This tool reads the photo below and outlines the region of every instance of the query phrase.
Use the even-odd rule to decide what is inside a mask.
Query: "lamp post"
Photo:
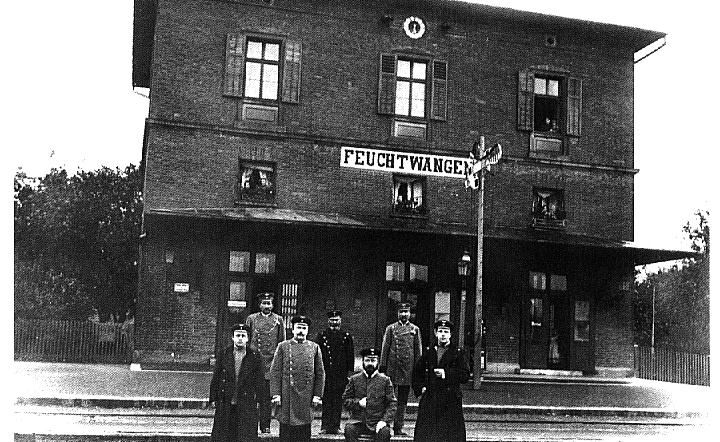
[[[457,264],[458,268],[458,274],[461,278],[460,307],[460,315],[458,337],[458,347],[462,349],[465,344],[465,329],[466,311],[467,289],[467,280],[471,263],[471,258],[468,251],[465,251],[463,255]]]

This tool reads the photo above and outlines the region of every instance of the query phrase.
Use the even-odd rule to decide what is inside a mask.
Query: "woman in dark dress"
[[[466,442],[466,433],[462,407],[462,393],[459,385],[467,382],[470,377],[470,369],[463,350],[458,348],[450,342],[450,337],[453,330],[453,325],[450,321],[440,320],[434,324],[435,335],[437,339],[437,345],[426,349],[414,367],[412,377],[412,387],[416,397],[420,398],[418,414],[414,434],[414,442]]]

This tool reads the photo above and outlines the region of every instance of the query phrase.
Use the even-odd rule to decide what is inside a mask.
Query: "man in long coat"
[[[384,333],[380,363],[381,370],[389,376],[396,390],[397,404],[397,409],[394,420],[393,429],[395,435],[406,435],[402,430],[404,423],[404,416],[409,394],[413,367],[422,354],[420,329],[409,321],[410,317],[410,303],[401,303],[398,308],[398,321],[388,325]]]
[[[449,341],[454,327],[450,321],[440,320],[434,324],[437,345],[426,349],[419,361],[415,365],[412,376],[412,387],[415,394],[420,400],[414,436],[414,442],[466,442],[466,437],[465,425],[462,408],[462,394],[459,385],[468,381],[470,377],[470,369],[463,350],[458,348]]]
[[[353,374],[354,368],[354,344],[352,335],[345,331],[341,330],[342,320],[342,312],[338,310],[327,311],[328,321],[328,327],[318,334],[316,341],[321,349],[325,374],[325,383],[324,394],[322,398],[322,421],[320,434],[337,434],[339,430],[343,403],[342,396],[348,381],[349,376]]]
[[[250,347],[259,353],[263,364],[264,378],[257,380],[265,390],[261,399],[259,410],[259,426],[262,433],[270,433],[270,425],[271,413],[269,380],[270,366],[278,344],[285,340],[285,331],[282,317],[272,311],[274,297],[272,293],[263,293],[258,296],[260,307],[260,311],[249,315],[246,320],[246,324],[252,328],[253,332]]]
[[[396,407],[396,400],[392,383],[389,377],[377,371],[379,352],[374,348],[369,348],[361,351],[363,362],[363,371],[351,377],[343,394],[344,405],[350,413],[350,417],[344,428],[345,440],[349,442],[357,442],[360,435],[371,435],[374,442],[388,442],[390,438],[389,423],[393,420]]]
[[[321,405],[325,378],[325,374],[321,352],[317,344],[307,339],[308,329],[310,322],[305,316],[295,316],[291,321],[293,328],[293,337],[279,344],[275,353],[270,370],[270,387],[272,398],[272,403],[280,409],[275,413],[280,425],[280,442],[304,442],[310,440],[312,416],[312,408]]]
[[[210,389],[210,401],[215,407],[215,413],[212,430],[211,441],[216,442],[257,442],[258,438],[257,429],[257,406],[263,391],[260,381],[263,375],[260,359],[257,353],[246,346],[252,329],[243,324],[237,324],[231,327],[233,345],[226,348],[217,358]]]

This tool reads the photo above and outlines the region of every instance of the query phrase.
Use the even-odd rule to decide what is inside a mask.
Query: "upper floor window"
[[[533,225],[540,227],[564,227],[566,218],[564,195],[562,190],[553,189],[533,188],[533,206],[532,210],[533,218]]]
[[[393,176],[393,213],[403,215],[425,215],[426,211],[426,207],[424,198],[426,181],[424,177],[410,176],[396,176]]]
[[[560,80],[536,76],[534,83],[534,130],[542,132],[551,132],[556,133],[560,131],[559,125],[560,111]]]
[[[280,44],[271,42],[248,39],[247,44],[245,67],[245,73],[244,96],[252,98],[258,98],[272,100],[277,100],[278,96]]]
[[[280,100],[286,103],[299,103],[300,95],[300,83],[302,52],[302,43],[281,38],[273,39],[261,38],[240,33],[229,33],[226,39],[225,66],[225,74],[223,91],[224,95],[257,100],[264,100],[267,108],[277,108],[276,102]],[[255,109],[249,114],[254,115],[259,110]],[[259,120],[268,120],[260,116]]]
[[[447,62],[440,60],[429,60],[391,54],[381,54],[378,90],[378,113],[419,120],[429,118],[439,120],[445,120],[447,111]]]
[[[427,63],[408,60],[397,59],[397,71],[395,113],[399,115],[424,118],[425,114],[426,80]]]
[[[551,138],[563,135],[579,136],[581,132],[582,92],[582,80],[574,77],[530,70],[519,71],[518,84],[518,129],[530,131],[540,134],[541,139],[543,134]],[[541,150],[551,150],[545,144]]]
[[[240,166],[240,172],[237,187],[237,197],[240,202],[274,203],[275,199],[275,169],[273,164],[257,162],[249,162],[241,161]]]

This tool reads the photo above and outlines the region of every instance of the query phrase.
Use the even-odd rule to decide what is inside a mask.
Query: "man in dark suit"
[[[332,310],[327,312],[328,320],[328,327],[317,335],[316,343],[320,346],[325,372],[325,387],[322,402],[322,422],[320,434],[337,434],[339,430],[342,410],[342,396],[348,381],[348,377],[354,372],[354,345],[352,336],[347,332],[341,330],[342,318],[342,311]]]
[[[414,437],[414,442],[466,442],[466,433],[462,407],[462,394],[459,385],[468,381],[470,377],[470,369],[463,350],[456,347],[450,340],[451,334],[454,329],[453,324],[446,320],[438,320],[434,325],[437,346],[427,348],[414,367],[412,375],[412,386],[415,396],[420,398]]]
[[[251,335],[251,328],[243,324],[237,324],[231,327],[233,345],[226,348],[217,359],[211,383],[210,394],[210,402],[215,408],[215,413],[211,438],[213,442],[254,442],[258,441],[257,426],[257,406],[262,397],[263,390],[262,386],[263,372],[259,355],[247,345]]]
[[[369,348],[361,351],[363,362],[363,371],[351,377],[343,394],[344,405],[351,415],[344,429],[345,441],[356,442],[361,434],[372,435],[375,442],[388,442],[390,438],[390,431],[389,424],[394,419],[397,403],[392,383],[389,377],[378,372],[378,360],[380,353],[376,348]]]

